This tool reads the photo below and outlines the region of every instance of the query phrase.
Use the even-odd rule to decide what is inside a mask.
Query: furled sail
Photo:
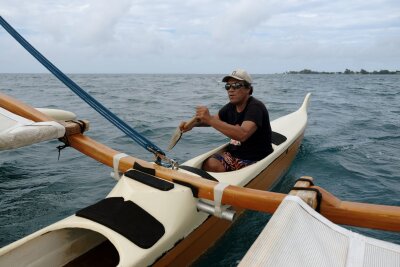
[[[64,136],[66,131],[65,127],[61,124],[55,121],[39,122],[35,122],[10,112],[4,108],[0,108],[0,150],[4,150],[17,148],[53,139],[57,139]]]
[[[383,266],[399,266],[400,260],[400,246],[358,234],[333,223],[321,215],[296,196],[287,196],[252,246],[241,261],[239,266],[282,266],[286,267],[295,266],[330,266],[334,267],[341,266],[358,266],[362,267]]]

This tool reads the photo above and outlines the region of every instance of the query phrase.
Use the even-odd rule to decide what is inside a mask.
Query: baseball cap
[[[250,84],[252,83],[252,79],[251,77],[245,70],[241,69],[235,69],[230,75],[226,76],[222,79],[222,82],[226,82],[230,79],[228,78],[233,78],[241,81],[245,81]]]

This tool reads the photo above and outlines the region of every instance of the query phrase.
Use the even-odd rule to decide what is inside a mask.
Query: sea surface
[[[274,187],[273,191],[288,193],[296,180],[304,175],[312,176],[317,184],[343,200],[400,206],[400,75],[280,75],[254,75],[254,96],[265,103],[272,120],[298,109],[307,93],[312,92],[309,114],[308,126],[299,152],[286,176]],[[110,176],[110,169],[70,148],[62,150],[58,161],[57,140],[9,151],[0,151],[0,248],[104,198],[116,183]],[[70,78],[137,131],[163,149],[168,145],[171,135],[182,120],[187,120],[193,116],[196,105],[207,105],[213,114],[227,102],[226,92],[221,82],[222,74],[205,75],[115,74],[70,74]],[[50,74],[0,74],[0,91],[36,107],[58,108],[68,110],[78,114],[79,119],[88,119],[91,124],[87,135],[117,150],[148,161],[153,160],[153,156],[126,136],[91,108]],[[196,262],[194,266],[236,266],[267,222],[271,215],[254,212],[246,212],[220,241]],[[186,133],[174,149],[167,155],[181,162],[207,151],[227,141],[225,137],[210,128],[197,128],[190,132]],[[354,231],[376,238],[400,244],[400,233],[346,227]]]

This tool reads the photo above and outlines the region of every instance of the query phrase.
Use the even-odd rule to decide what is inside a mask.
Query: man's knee
[[[214,158],[208,158],[203,162],[202,169],[206,171],[215,172],[225,172],[225,169],[222,163],[218,160]]]

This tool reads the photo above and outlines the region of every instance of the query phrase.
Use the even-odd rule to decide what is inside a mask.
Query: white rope
[[[229,184],[223,183],[218,183],[214,188],[214,208],[215,206],[214,216],[221,218],[222,216],[222,212],[223,210],[221,206],[222,198],[224,189],[228,186],[229,186]]]
[[[113,156],[113,166],[114,172],[111,172],[111,177],[118,181],[121,177],[121,173],[119,171],[119,162],[121,158],[129,156],[128,155],[124,153],[120,153]]]

